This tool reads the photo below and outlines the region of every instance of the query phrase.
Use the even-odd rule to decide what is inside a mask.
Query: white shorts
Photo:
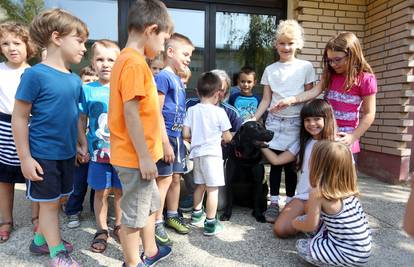
[[[300,117],[289,117],[285,118],[276,116],[269,113],[268,117],[267,117],[265,125],[267,130],[274,132],[273,138],[269,144],[269,148],[276,150],[282,151],[286,151],[290,145],[299,140],[300,129],[301,123]]]
[[[194,184],[204,184],[209,187],[225,186],[223,161],[222,157],[214,156],[201,156],[193,158],[194,164],[193,170]]]

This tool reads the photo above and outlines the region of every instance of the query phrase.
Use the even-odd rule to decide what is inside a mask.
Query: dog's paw
[[[231,216],[232,215],[222,214],[220,217],[220,221],[229,221]]]
[[[265,223],[266,221],[266,220],[263,214],[255,214],[254,210],[252,213],[253,218],[254,216],[256,220],[256,221],[261,223]]]

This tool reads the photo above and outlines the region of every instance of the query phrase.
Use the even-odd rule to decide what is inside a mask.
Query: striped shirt
[[[325,227],[323,231],[319,231],[317,235],[311,240],[310,247],[312,258],[325,263],[340,266],[359,266],[366,263],[371,253],[371,244],[372,246],[371,234],[366,217],[358,198],[354,196],[342,200],[342,210],[338,213],[334,215],[329,215],[321,211],[321,218]]]
[[[2,113],[0,113],[0,163],[13,166],[20,166],[20,162],[17,154],[13,138],[11,126],[11,115]]]

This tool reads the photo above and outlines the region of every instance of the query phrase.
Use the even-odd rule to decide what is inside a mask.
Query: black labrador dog
[[[233,138],[229,146],[228,153],[228,157],[225,168],[225,178],[226,204],[224,208],[224,213],[220,216],[220,220],[225,221],[229,220],[232,215],[233,200],[243,205],[242,203],[253,208],[252,215],[260,222],[266,222],[263,213],[266,209],[267,203],[268,186],[264,179],[265,170],[262,162],[262,154],[260,149],[268,146],[264,143],[272,140],[274,133],[265,129],[263,125],[255,121],[248,121],[242,125]],[[237,184],[243,184],[245,191],[239,195],[236,189]]]

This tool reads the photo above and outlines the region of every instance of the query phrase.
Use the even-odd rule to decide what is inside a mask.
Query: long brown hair
[[[327,51],[330,50],[337,52],[343,52],[346,54],[347,66],[346,80],[343,86],[345,91],[349,91],[353,85],[358,84],[359,76],[364,72],[373,73],[372,69],[365,59],[362,50],[362,48],[358,39],[354,33],[348,32],[341,32],[335,37],[329,40],[326,45],[324,50],[323,59],[323,69],[321,83],[322,89],[327,90],[331,80],[332,73],[336,73],[335,72],[328,62]]]
[[[309,132],[305,129],[304,120],[309,117],[322,117],[324,120],[324,127],[321,132],[320,139],[323,140],[329,140],[333,141],[335,137],[336,122],[334,118],[332,108],[330,104],[326,100],[320,99],[314,99],[304,105],[301,111],[300,115],[301,119],[300,140],[300,146],[297,164],[298,171],[302,170],[306,145],[307,143],[312,137]]]
[[[335,200],[359,194],[357,183],[357,177],[355,167],[353,163],[352,154],[349,148],[345,145],[338,142],[323,140],[315,144],[311,155],[310,166],[310,185],[315,188],[318,188],[322,197],[328,200]]]

